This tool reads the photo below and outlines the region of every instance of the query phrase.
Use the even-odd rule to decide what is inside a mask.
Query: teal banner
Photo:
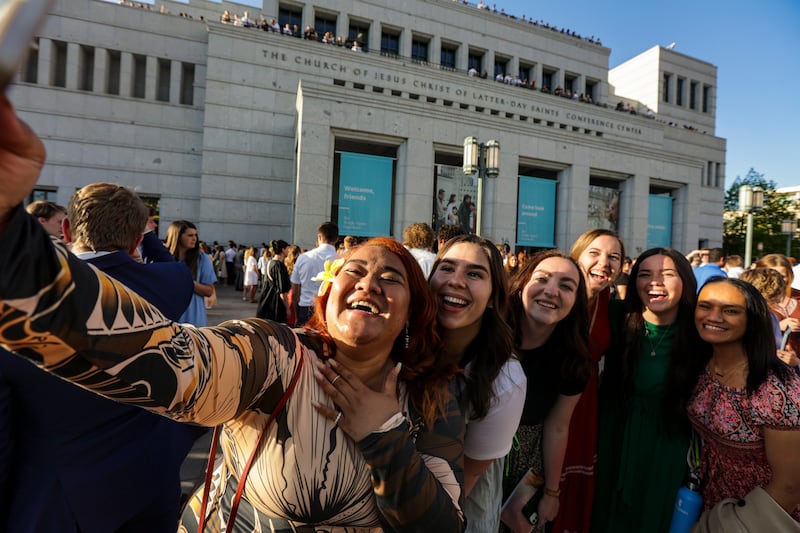
[[[556,184],[554,180],[533,177],[519,176],[517,235],[517,244],[523,246],[550,248],[554,247]]]
[[[341,152],[340,167],[338,222],[340,235],[376,236],[389,235],[392,198],[393,158],[355,153]]]
[[[673,198],[668,196],[658,195],[649,195],[647,238],[647,248],[662,247],[671,247],[672,208]]]

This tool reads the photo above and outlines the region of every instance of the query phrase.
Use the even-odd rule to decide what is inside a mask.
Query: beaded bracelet
[[[543,491],[545,495],[558,499],[560,496],[560,489],[556,489],[556,490],[551,489],[546,486],[544,486]]]

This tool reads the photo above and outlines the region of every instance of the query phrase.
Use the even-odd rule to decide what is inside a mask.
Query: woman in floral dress
[[[701,474],[705,508],[709,509],[725,498],[743,498],[755,488],[761,487],[787,512],[797,520],[800,516],[800,380],[777,356],[767,303],[754,287],[738,279],[721,279],[707,282],[699,294],[695,314],[695,324],[702,339],[708,343],[707,352],[699,355],[709,361],[699,378],[688,407],[690,422],[702,437]]]

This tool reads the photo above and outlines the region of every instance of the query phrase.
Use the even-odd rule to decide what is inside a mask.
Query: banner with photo
[[[589,190],[589,201],[587,219],[587,229],[607,229],[615,232],[619,232],[619,208],[620,194],[618,188],[590,183]]]
[[[433,201],[432,222],[433,229],[437,231],[444,225],[460,225],[466,233],[476,233],[477,211],[477,177],[464,174],[461,167],[439,164],[436,168],[435,190],[436,194]]]
[[[555,180],[524,176],[519,176],[517,231],[517,245],[524,246],[550,248],[554,247],[555,223],[556,182]]]
[[[340,235],[357,235],[366,237],[390,235],[390,227],[392,198],[393,158],[341,151],[339,181],[338,225]]]
[[[672,214],[672,210],[673,198],[669,196],[659,195],[649,195],[647,239],[647,248],[660,247],[671,247]]]

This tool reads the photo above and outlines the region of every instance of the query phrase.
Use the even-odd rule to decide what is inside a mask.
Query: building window
[[[566,91],[575,92],[577,89],[577,76],[573,74],[566,74],[564,81],[564,90]]]
[[[499,74],[504,75],[510,75],[508,65],[509,59],[505,57],[499,56],[495,56],[495,60],[494,71],[493,75],[496,76]]]
[[[149,211],[149,215],[153,218],[156,224],[156,227],[154,231],[155,235],[159,236],[158,226],[160,219],[160,197],[158,196],[143,195],[136,193],[142,201],[147,207]]]
[[[364,52],[368,52],[369,30],[369,24],[364,22],[351,21],[348,32],[348,39],[352,42],[357,42]]]
[[[533,66],[529,64],[524,63],[520,63],[518,75],[521,81],[525,83],[530,83],[533,73]]]
[[[468,64],[467,66],[468,70],[474,68],[478,73],[483,73],[482,58],[483,60],[483,53],[481,52],[470,51],[468,57]]]
[[[440,64],[444,67],[455,69],[456,67],[456,62],[457,46],[453,45],[448,45],[442,44],[441,49],[440,60]]]
[[[337,23],[337,19],[336,15],[330,14],[316,13],[314,27],[320,39],[328,32],[332,33],[335,37],[337,31],[336,27]]]
[[[159,58],[157,66],[158,67],[157,74],[157,90],[156,99],[160,101],[169,102],[170,94],[171,60]]]
[[[26,61],[23,66],[22,72],[20,74],[20,80],[21,80],[27,83],[38,83],[38,77],[39,39],[35,38],[31,47],[28,52],[28,55]]]
[[[67,43],[65,42],[53,40],[52,43],[52,50],[53,62],[51,74],[51,85],[57,87],[66,87],[67,48]]]
[[[663,101],[669,103],[671,100],[671,74],[665,73],[663,75]]]
[[[47,201],[56,202],[57,198],[57,189],[35,188],[28,197],[29,203],[37,201]]]
[[[542,74],[542,91],[549,92],[553,90],[552,84],[555,71],[550,69],[543,69]]]
[[[282,29],[288,22],[290,29],[297,25],[298,29],[301,29],[302,21],[302,8],[296,6],[280,5],[279,10],[279,23]]]
[[[697,107],[698,83],[694,81],[690,82],[689,105],[690,109],[695,110]]]
[[[716,188],[720,188],[724,185],[724,180],[722,174],[722,167],[721,163],[717,162],[715,164],[715,181],[714,185]]]
[[[381,36],[381,53],[383,54],[396,56],[399,55],[399,41],[400,37],[398,33],[392,33],[384,31]]]
[[[705,185],[709,187],[713,185],[713,181],[714,171],[713,173],[714,164],[711,160],[707,162]]]
[[[81,45],[79,48],[79,90],[92,91],[93,89],[93,84],[95,51],[95,47]]]
[[[137,54],[133,54],[133,71],[131,96],[135,98],[145,98],[146,66],[146,56]]]
[[[685,78],[679,77],[677,78],[676,99],[676,105],[680,106],[684,106],[684,98]]]
[[[424,62],[428,62],[428,57],[429,43],[427,40],[417,39],[412,39],[412,59],[417,61]]]
[[[711,105],[710,101],[711,97],[711,86],[707,85],[703,85],[702,104],[702,112],[706,113],[710,112]]]
[[[113,95],[120,95],[120,76],[121,52],[114,50],[107,50],[106,93]]]
[[[594,102],[596,99],[596,92],[597,82],[592,80],[586,80],[585,92],[586,98],[591,98],[591,102]]]
[[[195,75],[195,66],[191,63],[182,63],[180,99],[180,103],[184,105],[193,105],[193,98]]]

